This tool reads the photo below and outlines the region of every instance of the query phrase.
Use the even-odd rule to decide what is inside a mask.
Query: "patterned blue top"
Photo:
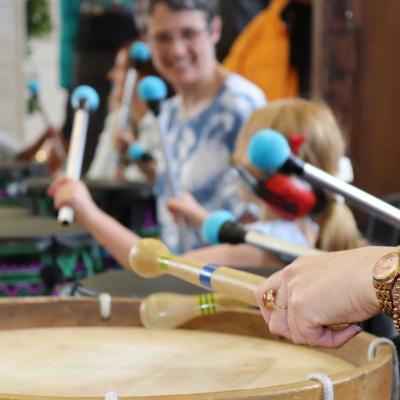
[[[176,96],[163,103],[159,119],[161,131],[165,133],[171,155],[173,176],[179,191],[189,191],[203,207],[210,211],[221,208],[231,210],[234,214],[239,215],[246,211],[246,204],[240,200],[236,184],[238,176],[230,171],[229,162],[239,131],[249,115],[255,110],[266,104],[266,100],[262,91],[253,84],[237,74],[230,74],[209,106],[194,117],[184,118],[180,116],[180,96]],[[161,238],[169,247],[173,253],[180,254],[183,250],[179,242],[178,229],[166,207],[166,200],[170,197],[164,162],[161,158],[158,167],[158,175],[156,180],[155,191],[157,198],[158,219],[161,231]],[[201,236],[200,230],[192,227],[187,227],[185,238],[188,246],[185,250],[196,248],[205,244]]]

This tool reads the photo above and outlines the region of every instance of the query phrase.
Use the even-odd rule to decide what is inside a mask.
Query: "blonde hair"
[[[233,159],[237,162],[248,164],[247,153],[247,146],[252,136],[261,129],[269,128],[277,131],[288,137],[295,132],[304,135],[305,141],[300,148],[299,157],[305,161],[331,174],[335,175],[338,171],[340,157],[345,155],[346,144],[340,128],[331,110],[324,103],[296,98],[272,101],[266,106],[254,112],[250,117],[240,133],[237,141]],[[328,200],[328,206],[315,218],[320,227],[316,246],[327,251],[345,250],[365,244],[358,230],[353,214],[344,202],[336,200],[334,194],[326,193]]]

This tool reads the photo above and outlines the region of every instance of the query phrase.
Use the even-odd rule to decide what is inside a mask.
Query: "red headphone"
[[[241,176],[252,189],[254,193],[260,197],[279,215],[287,219],[294,219],[302,217],[306,215],[319,213],[326,206],[326,198],[322,191],[316,189],[310,184],[297,177],[280,174],[264,175],[263,178],[257,181],[241,169],[238,170]],[[305,140],[304,135],[294,133],[290,135],[288,141],[293,154],[298,155],[301,146]]]

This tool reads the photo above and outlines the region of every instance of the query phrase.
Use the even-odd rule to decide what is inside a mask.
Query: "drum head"
[[[332,374],[343,373],[354,369],[354,365],[338,357],[307,347],[257,338],[219,333],[182,330],[146,330],[142,328],[129,328],[82,327],[74,328],[32,329],[0,332],[1,373],[0,393],[9,393],[42,396],[102,396],[108,391],[117,392],[119,396],[189,395],[199,393],[248,390],[269,386],[283,385],[306,380],[311,373]]]
[[[71,398],[102,400],[109,391],[129,400],[141,399],[156,400],[166,399],[205,400],[215,399],[224,400],[262,399],[285,400],[291,399],[306,400],[323,398],[321,384],[310,379],[308,375],[318,373],[328,375],[334,384],[335,399],[389,400],[391,390],[392,354],[388,345],[379,345],[373,360],[368,359],[368,351],[376,337],[361,333],[339,349],[319,349],[290,344],[270,334],[260,313],[253,310],[228,311],[192,319],[176,330],[147,330],[139,326],[139,300],[118,297],[111,300],[111,315],[104,319],[98,298],[59,298],[4,299],[0,304],[0,351],[2,356],[0,360],[0,400],[64,400]]]

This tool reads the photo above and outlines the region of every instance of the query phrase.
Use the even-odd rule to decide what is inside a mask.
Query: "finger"
[[[318,346],[330,348],[335,348],[340,346],[352,338],[352,337],[361,332],[362,329],[357,325],[353,324],[340,331],[334,331],[328,328],[318,328],[309,333],[309,338],[307,342],[313,346]]]
[[[271,323],[272,310],[268,310],[265,304],[264,294],[270,289],[275,289],[273,290],[279,291],[281,284],[280,272],[277,272],[264,281],[262,284],[257,287],[256,292],[256,296],[258,304],[260,308],[261,313],[264,318],[269,327]],[[270,331],[274,334],[275,332]]]
[[[308,343],[306,338],[302,332],[299,325],[299,320],[301,324],[302,319],[301,316],[289,307],[288,309],[287,316],[287,322],[291,337],[290,339],[293,343],[298,344],[306,344]]]
[[[168,200],[167,198],[166,206],[170,213],[175,214],[173,213],[177,211],[176,203],[173,198],[169,198]]]
[[[57,177],[49,186],[47,190],[47,192],[50,196],[54,197],[55,193],[56,193],[60,186],[64,185],[66,183],[72,179],[64,175],[61,176]]]
[[[65,185],[61,185],[55,190],[53,198],[53,203],[55,208],[58,209],[67,203],[66,199],[67,195],[69,188],[68,190],[69,185],[67,184]]]
[[[276,287],[276,293],[274,303],[276,306],[271,312],[269,327],[270,331],[275,334],[286,338],[293,341],[293,335],[288,324],[288,309],[282,309],[287,307],[287,299],[286,286],[282,281],[280,287]]]
[[[291,333],[291,340],[296,344],[307,344],[307,339],[303,332],[306,319],[304,315],[304,306],[302,301],[304,296],[295,296],[292,292],[290,284],[287,290],[287,302],[288,306],[287,321],[289,329]]]

